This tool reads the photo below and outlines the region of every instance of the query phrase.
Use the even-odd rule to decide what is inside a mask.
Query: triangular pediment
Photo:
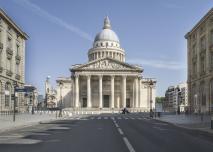
[[[142,71],[142,68],[132,65],[128,64],[124,62],[121,62],[117,60],[110,58],[105,58],[97,60],[96,60],[88,63],[86,64],[76,66],[71,69],[75,71],[82,70],[96,70],[94,71],[99,70],[121,70]]]

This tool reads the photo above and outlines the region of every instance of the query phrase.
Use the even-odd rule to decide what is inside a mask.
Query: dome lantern
[[[106,18],[104,20],[104,24],[103,29],[111,29],[111,26],[110,21],[107,15]]]

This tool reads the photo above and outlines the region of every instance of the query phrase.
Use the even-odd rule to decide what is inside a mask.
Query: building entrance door
[[[104,95],[104,99],[103,106],[105,108],[109,108],[109,102],[110,96],[108,95]]]
[[[130,108],[130,99],[128,97],[126,100],[126,107],[129,108]]]
[[[83,98],[83,107],[87,107],[87,98]]]

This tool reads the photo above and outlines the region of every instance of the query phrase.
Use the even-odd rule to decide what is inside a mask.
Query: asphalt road
[[[0,152],[181,152],[213,152],[213,135],[208,133],[194,130],[188,130],[155,120],[150,119],[140,114],[119,115],[117,114],[112,115],[106,114],[107,115],[84,116],[77,116],[69,118],[66,120],[55,121],[50,123],[45,123],[8,132],[0,133]]]

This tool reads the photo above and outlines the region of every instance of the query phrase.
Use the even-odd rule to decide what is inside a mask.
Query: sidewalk
[[[209,128],[211,128],[211,117],[208,115],[203,115],[203,120],[200,115],[187,115],[183,114],[177,115],[166,115],[162,114],[160,118],[155,118],[155,119],[166,122],[173,124],[180,127],[190,129],[194,129],[203,131],[211,133],[213,133],[213,130]]]
[[[55,113],[39,114],[40,113],[35,114],[31,115],[33,114],[25,113],[27,114],[16,114],[16,119],[14,123],[13,120],[13,115],[0,115],[0,133],[3,132],[11,130],[20,128],[34,125],[38,124],[43,121],[51,121],[60,119],[62,118],[56,118],[56,114]]]

